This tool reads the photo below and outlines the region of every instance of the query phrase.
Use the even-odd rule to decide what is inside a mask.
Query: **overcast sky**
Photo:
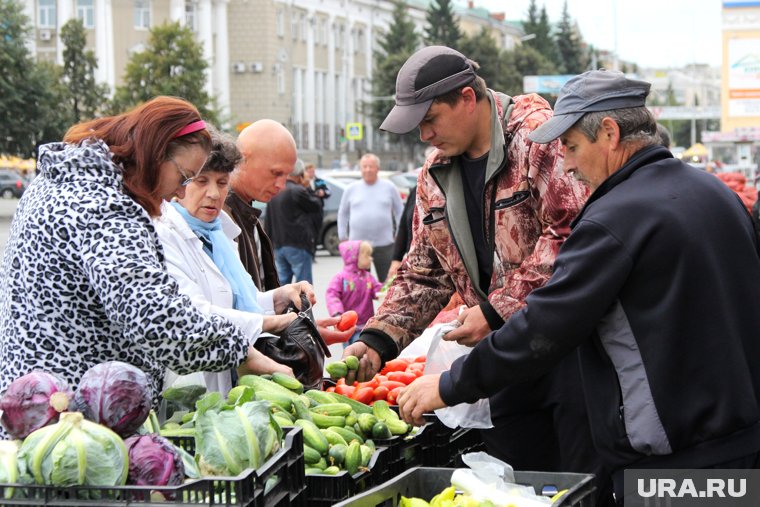
[[[617,47],[618,53],[623,60],[634,62],[643,67],[676,67],[695,62],[719,66],[722,58],[721,46],[722,42],[721,30],[722,0],[567,0],[569,14],[579,25],[584,40],[599,48],[613,50]],[[526,20],[529,0],[474,0],[475,6],[485,7],[494,12],[506,12],[507,20]],[[536,0],[539,11],[544,4],[551,22],[556,23],[560,18],[565,0]],[[465,4],[466,0],[458,0],[458,4]]]

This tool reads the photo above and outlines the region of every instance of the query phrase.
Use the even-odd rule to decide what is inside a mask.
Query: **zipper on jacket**
[[[509,198],[501,200],[495,203],[494,209],[497,210],[505,209],[518,204],[528,199],[530,195],[530,191],[517,191]]]

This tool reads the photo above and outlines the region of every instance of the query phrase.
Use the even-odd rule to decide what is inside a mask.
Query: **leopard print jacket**
[[[162,249],[149,216],[143,208],[123,192],[121,168],[112,163],[108,148],[102,141],[91,141],[78,146],[55,142],[41,147],[38,163],[39,175],[24,194],[15,213],[0,272],[0,392],[4,391],[12,380],[37,368],[60,375],[75,389],[83,373],[89,368],[104,361],[117,360],[130,363],[144,371],[150,379],[155,400],[159,394],[166,367],[184,375],[195,371],[221,371],[239,365],[245,357],[250,342],[238,328],[219,316],[204,315],[195,308],[187,297],[179,294],[176,282],[166,271]]]

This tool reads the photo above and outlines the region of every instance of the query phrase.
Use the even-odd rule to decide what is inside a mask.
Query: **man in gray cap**
[[[468,308],[459,315],[461,326],[446,336],[471,347],[525,305],[526,297],[550,278],[555,257],[586,197],[588,189],[561,171],[560,142],[540,146],[530,141],[527,135],[552,116],[550,106],[537,94],[512,97],[489,90],[477,73],[478,65],[451,48],[431,45],[413,54],[401,68],[397,77],[396,104],[380,128],[399,134],[419,128],[421,139],[436,148],[427,160],[419,176],[411,246],[384,301],[359,337],[344,353],[363,358],[360,375],[370,376],[420,334],[456,293]],[[553,371],[497,393],[489,400],[494,428],[482,432],[489,452],[521,470],[600,472],[596,470],[577,363],[573,357]]]
[[[423,413],[444,406],[477,400],[548,371],[570,353],[580,358],[582,378],[596,450],[614,471],[615,495],[622,500],[624,468],[754,468],[758,463],[760,444],[760,312],[746,310],[760,299],[760,260],[752,220],[734,193],[719,180],[676,159],[659,142],[655,120],[644,104],[651,85],[616,72],[590,71],[571,79],[560,92],[553,117],[528,136],[536,143],[550,143],[559,137],[565,149],[564,170],[589,184],[593,191],[558,256],[551,279],[527,298],[527,306],[514,314],[499,330],[480,341],[466,358],[456,361],[448,372],[419,378],[399,398],[400,412],[407,421],[420,421]]]

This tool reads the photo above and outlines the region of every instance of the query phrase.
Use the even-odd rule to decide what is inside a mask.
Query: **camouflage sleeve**
[[[430,245],[428,238],[428,231],[422,220],[428,213],[428,191],[421,176],[417,191],[417,201],[412,222],[412,241],[408,252],[398,271],[397,275],[377,313],[366,325],[364,329],[373,328],[383,332],[392,338],[402,349],[412,342],[434,319],[438,313],[448,302],[455,290],[452,282],[440,262],[437,253]]]
[[[529,141],[527,135],[551,115],[551,110],[538,110],[526,118],[512,141],[509,155],[514,164],[523,164],[518,169],[523,173],[527,172],[535,204],[536,216],[541,225],[541,234],[532,251],[519,266],[506,272],[506,279],[502,287],[489,294],[489,302],[499,315],[505,320],[525,305],[525,299],[532,290],[545,285],[552,273],[554,261],[562,244],[570,233],[570,224],[580,211],[588,195],[587,187],[563,172],[563,159],[560,140],[547,144],[536,144]]]

